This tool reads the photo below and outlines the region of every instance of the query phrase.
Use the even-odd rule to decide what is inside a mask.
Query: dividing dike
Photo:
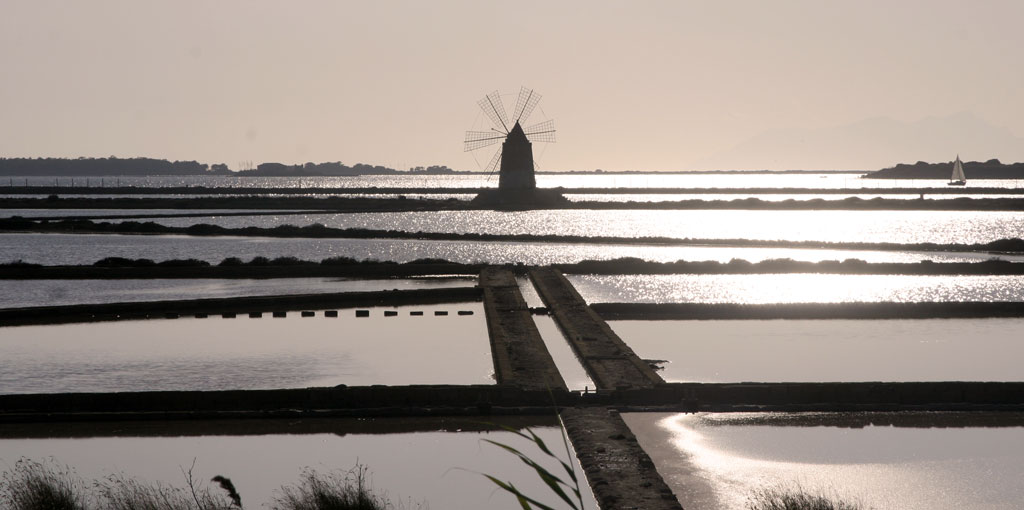
[[[600,508],[604,510],[682,510],[683,508],[656,469],[652,460],[639,444],[628,426],[615,410],[603,408],[575,409],[563,409],[560,416]]]
[[[480,272],[479,283],[483,291],[484,307],[497,383],[511,385],[530,390],[569,391],[544,343],[511,271],[490,267]]]
[[[599,390],[631,389],[648,388],[663,385],[664,381],[621,340],[601,317],[588,305],[559,270],[549,267],[530,270],[530,276],[541,297],[564,334],[580,358],[584,366]]]

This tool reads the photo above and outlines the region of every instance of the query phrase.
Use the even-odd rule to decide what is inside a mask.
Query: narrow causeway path
[[[592,310],[561,272],[551,267],[530,270],[530,276],[540,295],[564,334],[580,358],[584,366],[599,390],[649,388],[664,384],[664,380],[629,348],[597,313]]]
[[[567,387],[542,339],[512,272],[490,266],[481,272],[479,279],[483,293],[484,305],[497,384],[511,384],[525,389],[538,390],[546,389],[567,391]]]

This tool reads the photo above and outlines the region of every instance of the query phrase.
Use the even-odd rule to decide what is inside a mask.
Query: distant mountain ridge
[[[883,169],[863,176],[864,178],[883,179],[950,179],[953,167],[953,161],[938,163],[927,163],[919,160],[916,164],[898,164],[894,167]],[[964,173],[968,179],[1024,179],[1024,162],[1009,164],[1003,164],[997,159],[993,159],[983,162],[963,162]]]
[[[766,131],[726,150],[692,164],[692,168],[749,170],[766,169],[811,169],[864,170],[883,168],[897,161],[940,160],[951,159],[958,153],[963,156],[982,155],[1012,161],[1024,161],[1024,138],[1017,137],[1008,129],[992,125],[970,112],[963,112],[943,117],[928,117],[911,123],[882,117],[871,118],[840,126],[815,129],[786,129]]]

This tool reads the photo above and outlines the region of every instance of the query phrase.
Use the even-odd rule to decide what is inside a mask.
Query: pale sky
[[[967,160],[1024,161],[1024,1],[605,2],[601,1],[512,2],[454,1],[343,2],[337,1],[2,1],[0,9],[0,157],[150,157],[224,163],[236,170],[242,161],[370,163],[395,167],[440,164],[463,170],[478,170],[475,160],[461,150],[464,131],[481,127],[476,101],[494,89],[512,95],[524,84],[545,96],[531,121],[555,119],[559,142],[535,147],[541,170],[675,170],[729,168],[881,168],[904,160],[949,161],[958,153]],[[477,156],[483,166],[492,154],[484,149]]]

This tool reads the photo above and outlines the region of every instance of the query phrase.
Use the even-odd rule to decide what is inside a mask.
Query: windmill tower
[[[549,120],[532,125],[524,129],[520,123],[525,123],[542,97],[531,89],[522,86],[511,119],[506,114],[506,110],[498,92],[492,92],[479,101],[478,105],[491,122],[492,126],[490,131],[467,131],[464,142],[464,151],[469,152],[491,146],[501,142],[501,146],[492,157],[487,167],[488,172],[493,173],[495,169],[499,169],[499,192],[515,192],[536,189],[535,168],[532,147],[533,142],[555,143],[554,120]]]

